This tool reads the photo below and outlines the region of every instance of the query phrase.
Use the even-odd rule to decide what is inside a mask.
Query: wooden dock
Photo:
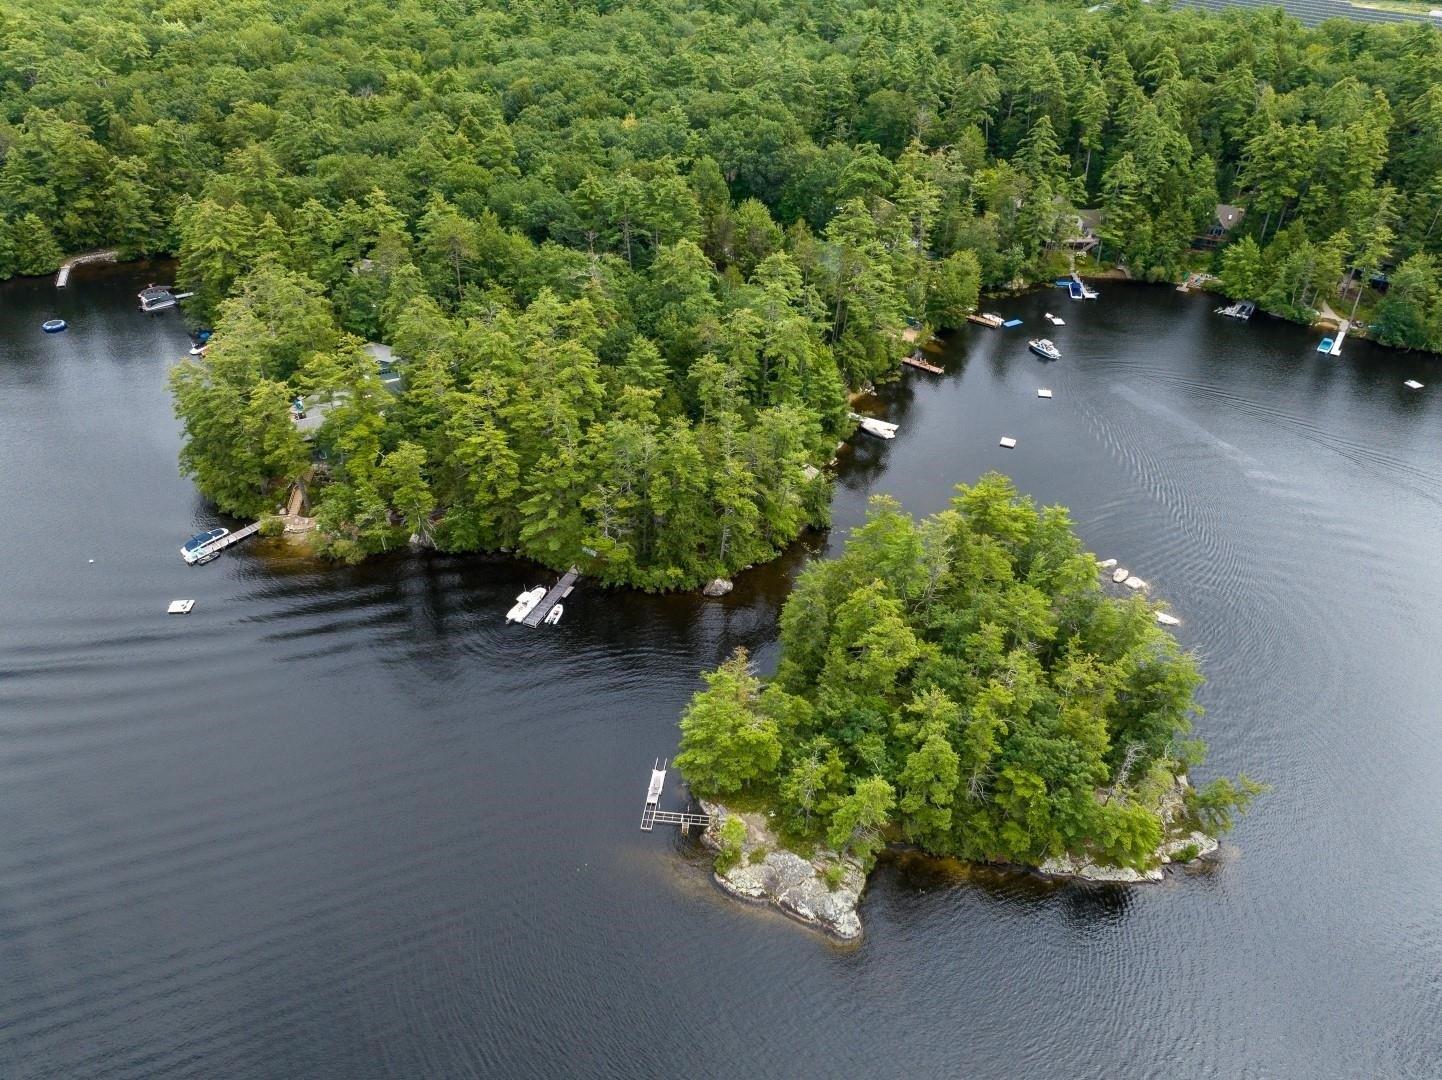
[[[113,262],[118,259],[118,251],[110,249],[90,252],[75,256],[65,261],[58,269],[55,284],[57,288],[66,288],[72,269],[77,266],[90,263]]]
[[[523,624],[530,627],[539,627],[556,604],[570,595],[580,575],[579,569],[573,565],[546,594],[523,620]]]
[[[997,328],[1001,327],[1004,321],[1000,316],[990,313],[972,313],[967,315],[968,321],[992,328]]]
[[[206,545],[197,554],[204,558],[220,553],[229,547],[253,536],[260,531],[260,522],[258,521],[234,531]]]
[[[944,374],[944,368],[926,361],[919,350],[909,356],[903,358],[902,363],[933,374]]]
[[[708,815],[688,812],[664,811],[658,809],[659,800],[663,793],[667,770],[667,762],[656,758],[654,763],[651,777],[648,787],[640,827],[642,831],[652,831],[655,823],[679,825],[683,832],[688,832],[691,826],[696,825],[704,828],[709,825],[710,820]]]

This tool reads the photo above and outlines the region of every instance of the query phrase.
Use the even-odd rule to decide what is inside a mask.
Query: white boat
[[[1053,392],[1048,388],[1038,388],[1037,397],[1043,399],[1053,399]]]
[[[1130,576],[1122,583],[1128,588],[1134,590],[1144,589],[1148,587],[1148,583],[1136,576]]]
[[[211,546],[229,534],[229,529],[218,528],[197,534],[188,540],[180,550],[183,560],[190,565],[199,565],[218,557],[221,549]]]
[[[1407,387],[1414,390],[1421,390],[1425,385],[1415,380],[1409,379],[1403,383]]]
[[[1180,625],[1180,619],[1166,612],[1158,611],[1155,613],[1156,621],[1160,624],[1166,626],[1175,626]]]
[[[1017,440],[1012,437],[1003,437],[998,441],[1001,447],[1010,449],[1015,447],[1017,444]]]
[[[1062,355],[1050,339],[1033,339],[1028,342],[1029,349],[1044,358],[1051,360],[1059,360]]]
[[[1129,570],[1119,567],[1112,573],[1112,580],[1116,583],[1121,583],[1125,581],[1131,576]]]
[[[1044,316],[1047,321],[1053,325],[1060,326],[1065,325],[1065,320],[1047,311]]]
[[[546,588],[538,586],[521,593],[517,596],[515,604],[510,608],[506,615],[506,622],[520,622],[532,611],[545,595]]]
[[[869,417],[860,417],[859,422],[861,429],[877,437],[889,440],[895,438],[898,429],[897,425]]]
[[[545,624],[552,625],[559,623],[563,613],[563,605],[558,603],[550,611],[543,620]]]
[[[1098,562],[1099,569],[1106,570],[1110,570],[1116,567],[1119,560],[1112,558],[1111,558]]]

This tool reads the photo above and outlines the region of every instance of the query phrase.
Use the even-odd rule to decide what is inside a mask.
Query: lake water
[[[1013,332],[968,328],[948,345],[945,377],[910,372],[875,405],[901,427],[895,442],[860,441],[839,466],[834,530],[809,549],[839,543],[874,493],[891,493],[917,514],[942,508],[953,484],[999,467],[1039,500],[1068,503],[1086,543],[1145,577],[1184,620],[1179,638],[1204,656],[1208,775],[1245,769],[1276,788],[1228,840],[1221,863],[1140,889],[1044,884],[1028,877],[890,864],[877,873],[863,903],[864,943],[840,949],[770,911],[739,906],[713,889],[694,843],[636,828],[651,762],[675,753],[677,716],[706,669],[742,643],[774,665],[777,610],[808,548],[742,578],[724,602],[577,589],[560,626],[527,631],[501,622],[515,593],[555,575],[501,559],[399,555],[352,570],[323,568],[253,541],[198,569],[183,565],[177,545],[217,519],[175,469],[179,435],[163,380],[188,343],[180,315],[142,316],[133,300],[145,269],[82,269],[64,294],[44,280],[0,286],[0,1076],[10,1077],[1051,1076],[1078,1077],[1435,1077],[1442,1074],[1442,721],[1435,674],[1442,649],[1442,372],[1435,361],[1349,341],[1340,360],[1314,353],[1318,333],[1259,317],[1246,325],[1212,315],[1213,299],[1114,283],[1092,304],[1044,291],[996,306],[1027,321]],[[1049,365],[1026,352],[1026,336],[1046,332],[1065,356]],[[58,314],[72,329],[43,336],[38,323]],[[198,602],[185,618],[163,613],[180,596]],[[1045,328],[1048,306],[1069,325]]]

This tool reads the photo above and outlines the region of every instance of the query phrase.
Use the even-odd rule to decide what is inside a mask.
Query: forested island
[[[175,371],[176,406],[187,431],[181,466],[223,511],[249,516],[273,510],[291,482],[309,475],[321,550],[347,560],[413,541],[455,551],[511,549],[558,568],[577,561],[599,579],[651,588],[687,587],[765,559],[828,513],[827,459],[850,429],[846,393],[892,374],[907,332],[957,326],[983,291],[1049,279],[1078,257],[1151,281],[1214,268],[1227,292],[1304,321],[1330,300],[1387,344],[1442,350],[1442,38],[1428,26],[1332,24],[1308,31],[1279,12],[1174,12],[1128,0],[1090,10],[1075,2],[723,3],[682,0],[596,4],[298,0],[233,3],[33,0],[0,21],[0,276],[47,273],[67,254],[112,245],[125,257],[176,254],[191,323],[215,325],[214,346]],[[391,345],[398,366],[382,373],[363,342]]]
[[[742,650],[710,674],[681,719],[681,749],[674,761],[713,814],[718,880],[732,892],[775,901],[794,914],[850,938],[861,931],[854,911],[867,871],[886,842],[908,843],[930,854],[1113,880],[1156,879],[1163,861],[1186,862],[1209,848],[1263,788],[1244,775],[1194,788],[1184,778],[1205,757],[1205,743],[1190,736],[1201,677],[1196,660],[1156,623],[1154,606],[1137,594],[1123,600],[1107,594],[1063,507],[1038,508],[994,472],[958,490],[949,509],[918,522],[881,496],[838,557],[808,565],[781,614],[781,655],[774,678],[759,679]]]

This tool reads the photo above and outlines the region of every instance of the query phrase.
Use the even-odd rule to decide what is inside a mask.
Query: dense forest
[[[1277,12],[1167,12],[1158,5],[919,0],[878,6],[861,0],[591,0],[426,0],[29,0],[0,7],[0,276],[50,272],[65,254],[113,244],[126,256],[177,254],[189,319],[217,330],[209,355],[177,369],[174,389],[188,439],[181,464],[225,511],[258,514],[319,458],[327,484],[313,488],[325,548],[348,559],[416,539],[450,550],[509,549],[645,587],[685,586],[759,561],[827,514],[827,479],[814,471],[849,428],[845,392],[892,372],[907,321],[938,329],[958,324],[982,290],[1052,276],[1091,227],[1090,259],[1151,280],[1214,267],[1228,291],[1295,319],[1330,301],[1389,343],[1442,350],[1442,34],[1424,26],[1329,25],[1309,31]],[[384,381],[359,344],[382,340],[401,356],[398,381]],[[1247,209],[1228,244],[1207,236],[1221,200]],[[296,399],[325,421],[305,440],[290,417]]]
[[[1200,676],[1195,660],[1156,624],[1145,599],[1116,600],[1103,592],[1094,558],[1083,550],[1062,507],[1038,509],[995,473],[959,489],[951,508],[919,523],[880,497],[839,558],[809,565],[783,610],[781,659],[774,679],[758,680],[742,651],[711,673],[683,716],[678,765],[697,794],[776,808],[775,826],[796,845],[821,841],[866,863],[889,837],[904,839],[936,854],[1036,865],[1062,854],[1140,870],[1153,863],[1164,832],[1159,807],[1178,775],[1203,760],[1205,744],[1188,738]],[[1187,789],[1184,812],[1202,829],[1224,831],[1262,788],[1244,776]]]

